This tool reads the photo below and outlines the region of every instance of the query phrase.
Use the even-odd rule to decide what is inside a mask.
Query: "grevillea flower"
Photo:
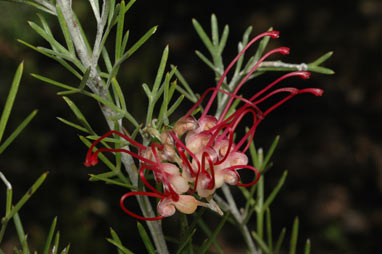
[[[316,88],[299,89],[292,87],[286,87],[274,89],[274,86],[285,79],[295,76],[305,79],[309,78],[310,73],[305,71],[297,71],[286,74],[277,79],[249,98],[245,98],[237,94],[243,85],[258,68],[263,61],[274,53],[289,54],[289,49],[285,47],[276,48],[264,54],[240,82],[232,93],[221,89],[224,80],[231,69],[248,48],[255,42],[264,37],[278,38],[279,33],[275,31],[269,31],[261,34],[252,39],[234,59],[228,66],[216,86],[206,90],[192,108],[170,128],[159,132],[160,142],[153,142],[146,146],[117,131],[110,131],[93,143],[86,156],[85,165],[90,166],[97,164],[97,157],[100,152],[119,152],[126,153],[140,161],[139,176],[148,191],[135,191],[129,192],[122,196],[120,203],[122,210],[136,218],[146,220],[158,220],[173,215],[177,210],[186,214],[191,214],[200,206],[209,207],[216,211],[221,211],[209,203],[217,189],[226,183],[232,185],[248,187],[256,183],[260,176],[257,169],[249,165],[246,153],[253,139],[257,127],[262,120],[271,112],[296,95],[303,93],[310,93],[318,96],[322,96],[323,90]],[[138,215],[125,208],[125,198],[138,195],[159,198],[157,207],[158,217],[148,218]],[[112,134],[118,135],[137,148],[137,152],[122,148],[118,149],[101,148],[93,152],[95,145]],[[217,118],[209,113],[218,93],[226,95],[227,101],[221,114]],[[237,137],[234,143],[234,136],[239,125],[244,117],[250,117],[252,121],[249,130],[241,138]],[[276,94],[286,94],[283,98],[267,108],[263,108],[260,104]],[[238,171],[244,169],[253,171],[255,177],[250,181],[242,181]],[[195,111],[206,99],[209,94],[205,108],[198,118],[192,115]],[[154,188],[146,178],[147,173],[151,173],[157,183],[161,185],[160,189]],[[234,100],[238,100],[243,104],[229,115],[229,111]],[[201,202],[204,198],[208,202]]]

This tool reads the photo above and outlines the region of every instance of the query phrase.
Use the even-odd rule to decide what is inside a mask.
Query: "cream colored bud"
[[[231,152],[229,155],[229,157],[227,159],[229,162],[231,166],[242,165],[247,165],[248,163],[248,158],[244,153],[238,152]]]
[[[179,119],[176,123],[173,129],[173,130],[176,134],[179,137],[185,134],[186,132],[194,130],[198,128],[199,127],[198,122],[191,116],[187,116],[189,117]]]
[[[193,196],[189,195],[180,195],[179,198],[180,199],[176,202],[174,202],[176,209],[183,213],[187,214],[191,214],[194,213],[197,208],[198,204],[198,202]]]
[[[198,132],[205,131],[210,129],[214,127],[216,124],[218,120],[213,116],[206,115],[198,121],[200,128],[199,127]]]
[[[179,175],[180,173],[179,168],[175,165],[171,163],[161,163],[161,168],[167,173],[171,175]]]
[[[236,171],[228,170],[223,171],[224,173],[224,181],[229,184],[231,185],[235,185],[239,182],[240,178]]]
[[[188,133],[185,140],[186,146],[191,152],[195,154],[203,150],[208,143],[211,135],[206,133],[197,133],[199,134],[193,133]]]
[[[177,194],[182,194],[188,191],[189,187],[187,180],[180,175],[176,175],[171,177],[170,176],[170,181],[171,185],[174,189]]]

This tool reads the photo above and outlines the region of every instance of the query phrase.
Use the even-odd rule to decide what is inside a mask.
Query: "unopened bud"
[[[198,202],[193,196],[189,195],[180,195],[179,198],[180,199],[176,202],[174,202],[176,209],[183,213],[187,214],[191,214],[194,213],[197,208],[198,204]]]
[[[187,116],[189,117],[179,119],[176,123],[173,129],[173,130],[176,134],[179,137],[186,133],[186,132],[195,130],[196,129],[199,127],[198,122],[191,116]]]

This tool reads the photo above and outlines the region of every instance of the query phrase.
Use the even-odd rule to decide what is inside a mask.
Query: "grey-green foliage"
[[[58,93],[66,102],[76,118],[76,122],[58,118],[62,122],[89,136],[80,136],[80,140],[90,148],[92,141],[100,137],[87,120],[81,110],[69,97],[77,92],[97,101],[110,129],[126,133],[135,139],[139,134],[145,145],[149,144],[152,138],[157,138],[157,133],[171,124],[169,118],[175,111],[185,97],[194,103],[198,100],[198,96],[175,66],[171,66],[170,70],[166,72],[169,47],[165,47],[153,85],[143,83],[142,87],[147,97],[148,103],[145,123],[139,123],[128,110],[129,106],[124,96],[124,92],[118,80],[118,75],[121,65],[145,43],[156,32],[156,26],[151,28],[132,44],[129,39],[130,32],[125,27],[125,16],[136,0],[116,2],[115,0],[89,0],[89,4],[93,11],[96,25],[96,33],[94,45],[90,45],[82,26],[71,6],[72,1],[56,0],[13,0],[31,5],[49,14],[56,16],[64,37],[64,42],[57,41],[44,17],[40,15],[40,24],[29,22],[30,27],[50,44],[50,48],[35,46],[19,39],[19,42],[44,55],[55,60],[69,72],[79,79],[78,86],[69,85],[45,76],[37,74],[31,75],[43,82],[64,89]],[[183,216],[180,238],[176,239],[167,236],[167,242],[172,242],[178,245],[177,253],[206,253],[212,245],[220,253],[224,252],[216,237],[226,222],[234,224],[242,234],[249,251],[253,253],[279,253],[286,233],[283,229],[278,238],[274,241],[271,222],[271,205],[284,184],[287,174],[286,170],[276,186],[267,196],[264,192],[265,174],[271,167],[270,159],[278,143],[277,137],[264,158],[262,149],[256,150],[252,143],[250,149],[253,164],[262,174],[258,184],[248,189],[239,187],[246,201],[244,208],[239,210],[228,187],[223,185],[223,192],[228,202],[216,195],[217,202],[226,213],[217,227],[213,228],[203,219],[201,210],[189,218]],[[229,28],[227,24],[220,35],[216,15],[211,15],[211,37],[196,19],[192,21],[194,28],[210,54],[211,60],[200,51],[196,51],[197,56],[214,72],[217,82],[225,70],[223,52],[229,36]],[[116,153],[114,162],[100,153],[99,158],[110,170],[106,172],[90,176],[90,181],[99,181],[124,187],[130,190],[143,189],[137,175],[137,167],[131,157]],[[304,69],[325,74],[333,74],[332,70],[320,65],[333,54],[329,52],[311,63],[291,64],[278,61],[263,62],[248,79],[252,79],[268,71],[290,71]],[[240,57],[235,66],[233,74],[230,79],[226,78],[221,88],[232,92],[264,54],[270,37],[265,37],[260,42],[256,52],[245,61],[245,56]],[[167,245],[159,222],[151,222],[147,224],[150,236],[143,225],[138,223],[138,231],[148,252],[168,253]],[[103,140],[102,145],[108,148],[130,148],[130,144],[115,135]],[[111,238],[106,239],[117,248],[118,253],[132,253],[122,242],[115,231],[111,229]],[[153,209],[147,199],[141,197],[138,201],[143,214],[154,217]],[[296,220],[292,230],[290,245],[290,253],[296,251],[298,220]],[[253,27],[249,27],[244,33],[242,41],[237,44],[240,52],[248,43]],[[217,115],[221,114],[227,99],[227,95],[219,94],[217,101]],[[196,232],[204,234],[206,239],[201,245],[193,241],[193,236]],[[115,32],[115,42],[107,44],[111,32]],[[232,113],[240,101],[236,101],[232,105],[228,113]],[[127,123],[134,128],[131,134],[124,127]],[[252,216],[256,216],[256,225],[250,225]],[[305,254],[310,252],[310,241],[305,249]],[[58,245],[59,237],[57,232],[54,246]],[[124,164],[128,177],[122,170]],[[114,45],[111,50],[105,45]],[[102,60],[105,68],[99,67]],[[53,235],[49,234],[50,244]],[[181,96],[175,96],[176,91]],[[200,106],[197,110],[203,110]]]
[[[5,204],[0,204],[5,206],[5,213],[1,218],[0,241],[0,246],[4,238],[8,224],[8,223],[13,220],[21,248],[21,251],[15,245],[14,250],[15,253],[21,253],[25,254],[32,253],[28,244],[28,235],[25,233],[19,213],[21,209],[43,183],[48,175],[48,172],[43,173],[32,185],[18,201],[14,203],[13,194],[13,189],[12,185],[1,170],[0,172],[0,178],[6,189],[6,195],[5,199]],[[15,139],[34,117],[37,113],[37,110],[32,111],[10,135],[2,142],[1,142],[4,135],[10,114],[14,105],[23,72],[23,63],[21,63],[16,71],[7,99],[2,111],[0,121],[0,156],[5,150]],[[52,235],[54,234],[57,219],[55,218],[52,225],[43,253],[48,254],[50,249],[58,250],[59,248],[58,243],[59,235],[57,232],[56,236],[57,242],[52,247],[51,242]],[[68,245],[61,253],[68,253],[69,249]],[[0,249],[0,253],[4,253],[3,250]]]

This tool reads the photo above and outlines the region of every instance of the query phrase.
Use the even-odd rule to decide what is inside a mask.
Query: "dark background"
[[[294,216],[300,217],[300,247],[307,237],[312,240],[312,253],[379,253],[382,248],[379,243],[382,232],[382,208],[381,204],[382,178],[381,114],[382,109],[381,38],[382,4],[378,0],[350,1],[140,1],[136,3],[129,12],[126,23],[131,32],[131,42],[157,23],[160,27],[153,38],[121,68],[119,79],[128,98],[128,106],[132,114],[144,116],[142,82],[152,84],[162,51],[166,44],[170,45],[170,63],[174,63],[198,92],[214,84],[214,74],[192,53],[196,49],[208,54],[192,27],[191,19],[196,18],[208,32],[211,12],[217,15],[221,30],[224,24],[230,24],[230,35],[224,55],[226,66],[236,53],[237,44],[247,26],[253,25],[253,36],[266,30],[271,26],[280,31],[280,38],[268,47],[289,46],[292,54],[281,58],[285,62],[310,62],[328,51],[334,51],[334,55],[324,65],[336,71],[335,76],[313,74],[310,80],[295,83],[300,87],[319,87],[325,90],[324,97],[300,96],[275,112],[259,127],[255,141],[256,147],[268,147],[276,135],[282,136],[273,159],[274,165],[266,180],[266,190],[270,191],[286,168],[289,173],[284,188],[271,207],[275,237],[283,226],[287,227],[288,242]],[[74,117],[62,99],[56,95],[58,89],[46,85],[31,77],[28,73],[38,73],[68,84],[78,84],[77,80],[55,62],[17,43],[16,37],[34,44],[48,46],[28,27],[27,20],[38,21],[35,8],[0,1],[0,105],[4,105],[7,93],[18,64],[25,60],[25,71],[6,134],[11,132],[31,110],[37,108],[40,112],[30,125],[0,158],[0,167],[15,189],[14,197],[17,201],[38,176],[45,171],[50,170],[48,178],[41,188],[20,212],[30,243],[39,250],[52,220],[57,214],[62,243],[71,243],[72,253],[114,253],[114,248],[104,240],[109,234],[109,225],[119,233],[125,245],[138,252],[143,246],[136,230],[135,221],[119,209],[119,198],[125,192],[122,188],[87,181],[88,173],[103,172],[104,167],[85,168],[83,164],[86,148],[80,143],[76,131],[56,120],[56,115],[75,122]],[[95,102],[83,96],[76,95],[71,97],[81,108],[98,133],[103,133],[107,129]],[[221,242],[226,246],[227,254],[242,250],[243,243],[236,229],[227,226],[221,236]],[[87,1],[75,1],[75,8],[84,27],[88,27],[89,34],[94,28],[94,20]],[[4,248],[17,242],[13,225],[9,225]],[[175,217],[164,221],[165,227],[176,232],[179,219]],[[263,85],[279,76],[276,72],[257,79]],[[58,25],[54,19],[44,14],[51,23],[54,33],[59,34]],[[218,218],[209,212],[212,227]],[[1,204],[5,194],[3,185],[0,192]],[[190,105],[185,102],[184,111]]]

